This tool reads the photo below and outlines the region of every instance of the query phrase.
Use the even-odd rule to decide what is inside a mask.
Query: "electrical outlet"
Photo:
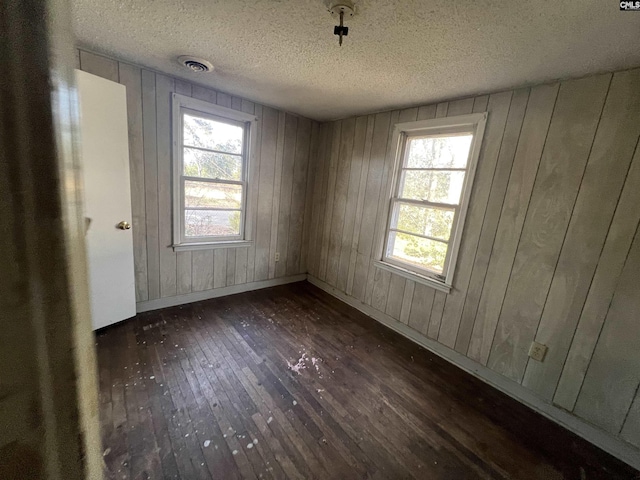
[[[280,261],[280,254],[281,253],[277,252],[275,254],[275,260],[276,262]]]
[[[534,341],[533,341],[530,348],[528,355],[535,360],[540,362],[544,362],[543,361],[547,352],[548,348],[547,346]]]

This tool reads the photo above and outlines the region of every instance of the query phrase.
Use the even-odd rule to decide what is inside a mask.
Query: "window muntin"
[[[467,121],[456,125],[453,117],[444,120],[449,124],[438,126],[438,120],[417,122],[417,128],[410,128],[412,124],[399,124],[399,149],[395,183],[391,198],[390,212],[383,249],[382,261],[445,284],[451,285],[455,251],[459,245],[464,214],[467,207],[470,187],[479,150],[476,139],[481,140],[484,127],[485,115],[481,115],[459,117]]]

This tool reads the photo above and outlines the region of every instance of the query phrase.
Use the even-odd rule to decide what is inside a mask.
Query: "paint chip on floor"
[[[210,443],[211,443],[210,440],[206,440],[204,443],[204,447],[207,448],[205,447],[209,447]]]

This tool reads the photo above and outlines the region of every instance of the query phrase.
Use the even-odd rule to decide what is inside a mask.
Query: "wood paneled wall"
[[[340,120],[323,124],[84,51],[78,51],[78,65],[83,70],[125,84],[128,98],[136,294],[139,303],[308,272],[314,277],[527,388],[545,400],[640,448],[640,234],[637,227],[640,221],[640,69]],[[452,293],[446,294],[373,266],[388,205],[384,196],[394,163],[391,135],[395,123],[487,111],[489,115],[466,222]],[[258,117],[258,150],[255,162],[254,244],[251,248],[174,252],[171,248],[170,92],[176,92],[254,114]],[[544,362],[535,362],[526,355],[533,339],[550,347]]]
[[[421,333],[520,384],[544,399],[640,448],[640,234],[637,229],[640,218],[640,69],[636,69],[431,105],[345,119],[321,125],[319,151],[314,179],[308,266],[311,275]],[[446,294],[373,266],[389,202],[384,195],[395,157],[391,139],[394,123],[486,111],[489,115],[451,294]],[[541,363],[527,357],[533,339],[548,346],[547,358]]]
[[[307,272],[303,240],[308,233],[305,220],[312,215],[307,183],[315,175],[308,171],[310,154],[315,153],[319,127],[317,122],[131,65],[85,51],[78,50],[78,67],[87,72],[121,83],[127,87],[134,250],[137,301],[141,304],[148,301],[298,274]],[[257,151],[252,166],[253,188],[259,189],[253,197],[253,211],[258,213],[253,218],[254,245],[249,248],[239,248],[174,252],[172,248],[171,163],[171,92],[178,93],[226,107],[253,114],[258,118]],[[280,252],[280,262],[275,262],[275,252]]]

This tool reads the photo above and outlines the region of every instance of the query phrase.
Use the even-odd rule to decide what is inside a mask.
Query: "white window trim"
[[[255,162],[257,118],[253,115],[182,95],[172,93],[172,203],[173,217],[172,221],[173,235],[173,251],[196,250],[222,248],[248,247],[253,244],[253,233],[251,228],[253,215],[252,207],[257,190],[255,184],[255,173],[253,167]],[[237,122],[244,123],[249,135],[245,135],[245,157],[243,161],[243,180],[245,184],[240,233],[239,237],[201,238],[186,239],[183,235],[183,201],[181,187],[183,167],[183,152],[182,137],[183,133],[182,114],[182,109],[188,109],[207,115],[212,115]]]
[[[454,286],[454,275],[467,212],[483,138],[488,112],[396,124],[393,131],[392,142],[394,158],[393,173],[387,185],[386,194],[388,209],[377,246],[375,266],[444,292],[449,293]],[[393,205],[393,199],[397,191],[400,171],[404,158],[404,153],[407,136],[413,134],[434,134],[461,131],[473,131],[473,139],[470,147],[467,172],[463,186],[460,204],[456,211],[445,263],[445,269],[442,276],[417,268],[412,268],[409,264],[385,257]]]

